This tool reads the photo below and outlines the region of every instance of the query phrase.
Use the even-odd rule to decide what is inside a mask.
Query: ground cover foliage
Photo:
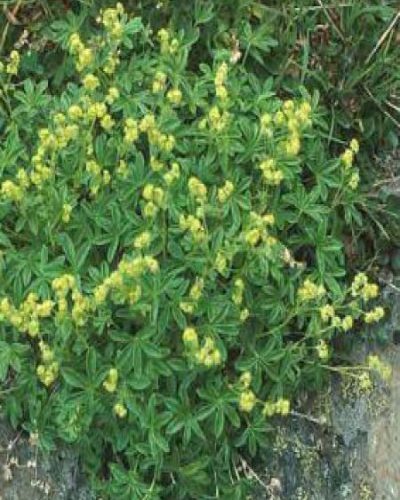
[[[331,370],[355,377],[364,391],[372,386],[371,372],[387,378],[389,371],[374,355],[355,368],[344,366],[343,353],[336,348],[384,317],[384,309],[377,303],[379,288],[367,275],[348,267],[346,238],[371,227],[366,208],[371,206],[361,161],[384,138],[395,144],[393,116],[381,112],[395,87],[396,71],[389,72],[381,88],[372,78],[384,75],[381,58],[394,65],[394,50],[386,37],[386,53],[368,44],[370,70],[357,83],[345,80],[341,89],[323,65],[311,66],[307,51],[283,70],[278,54],[293,46],[290,37],[299,28],[288,23],[285,36],[278,36],[267,17],[300,20],[305,11],[315,24],[317,16],[327,15],[339,40],[318,44],[324,62],[339,48],[345,26],[354,24],[358,7],[354,5],[337,24],[331,11],[287,6],[283,9],[245,1],[228,10],[224,2],[198,2],[177,10],[175,3],[104,6],[66,3],[54,6],[21,3],[17,10],[8,7],[3,47],[8,49],[1,61],[1,235],[2,255],[0,372],[3,410],[14,425],[22,424],[44,450],[51,450],[60,439],[76,445],[94,490],[107,498],[244,498],[253,485],[237,470],[241,457],[256,457],[259,449],[268,447],[275,420],[287,416],[299,390],[320,388]],[[37,34],[26,45],[18,35],[18,16],[40,12]],[[358,12],[372,23],[390,22],[394,9],[388,5]],[[370,94],[359,94],[359,84],[382,91],[376,113],[365,114]],[[358,95],[359,101],[353,112],[345,100]],[[338,62],[337,76],[343,76],[343,59]]]

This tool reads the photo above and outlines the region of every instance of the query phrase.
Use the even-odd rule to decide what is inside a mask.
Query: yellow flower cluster
[[[87,91],[92,92],[97,89],[100,85],[100,82],[98,78],[94,75],[90,73],[83,78],[82,82],[83,86]]]
[[[42,364],[38,365],[36,372],[41,382],[47,387],[51,385],[56,379],[58,375],[59,371],[59,363],[54,360],[54,353],[46,343],[42,341],[39,342],[39,347],[41,354]]]
[[[237,278],[234,283],[234,285],[232,295],[232,299],[234,303],[234,304],[238,305],[242,304],[243,300],[243,295],[245,286],[243,281],[241,278]]]
[[[182,93],[179,88],[176,87],[171,89],[167,92],[167,98],[171,104],[178,106],[181,103],[182,99]]]
[[[215,86],[216,94],[219,99],[224,100],[228,97],[228,93],[225,85],[225,81],[227,76],[228,71],[228,67],[226,63],[224,62],[218,67],[214,81]]]
[[[338,316],[335,315],[335,310],[333,306],[329,304],[325,304],[324,306],[321,306],[319,310],[321,319],[324,323],[328,323],[331,320],[334,327],[343,329],[343,331],[349,331],[353,326],[353,319],[351,315],[347,315],[342,319]]]
[[[64,223],[68,223],[70,221],[71,213],[73,208],[70,204],[66,203],[64,203],[62,209],[62,213],[61,218]]]
[[[23,187],[10,180],[2,181],[1,188],[1,196],[5,199],[14,202],[18,202],[22,200],[24,196],[25,191]]]
[[[122,403],[119,402],[115,404],[113,408],[114,414],[121,419],[126,417],[127,415],[127,409],[123,403]]]
[[[227,267],[227,258],[222,252],[218,252],[215,259],[215,263],[214,266],[218,273],[222,274],[226,271]]]
[[[209,111],[208,115],[208,119],[204,119],[199,122],[199,128],[202,129],[206,128],[207,124],[208,123],[212,131],[220,132],[225,129],[228,124],[230,118],[230,114],[225,110],[221,112],[218,106],[213,106]]]
[[[288,135],[286,140],[281,145],[284,153],[289,156],[296,156],[299,154],[301,146],[301,132],[303,128],[308,127],[311,123],[311,104],[307,101],[303,101],[299,103],[296,103],[292,100],[287,100],[283,102],[282,109],[274,115],[274,122],[278,125],[286,125]]]
[[[199,341],[197,331],[192,327],[187,327],[184,331],[182,336],[183,342],[190,356],[198,363],[208,367],[217,365],[221,363],[221,355],[219,351],[215,346],[214,340],[210,337],[206,337],[201,348],[199,345]]]
[[[18,51],[14,50],[10,53],[8,65],[7,63],[6,67],[6,73],[10,74],[11,75],[17,75],[20,63],[20,56]]]
[[[357,154],[359,150],[359,144],[357,140],[356,139],[352,139],[349,146],[342,154],[340,158],[345,168],[348,169],[353,165],[354,157]]]
[[[298,291],[298,297],[301,302],[304,302],[317,299],[322,297],[326,293],[325,288],[321,285],[317,285],[310,280],[306,279],[301,286]]]
[[[219,188],[217,194],[218,201],[223,204],[224,203],[230,198],[234,190],[234,185],[231,181],[227,180],[223,186],[223,187]]]
[[[154,78],[152,85],[152,92],[154,93],[158,93],[164,90],[166,85],[167,77],[165,73],[161,71],[157,71]]]
[[[147,272],[155,273],[159,271],[159,266],[157,260],[150,256],[142,256],[129,259],[124,257],[119,264],[117,269],[99,285],[93,291],[94,301],[97,306],[104,303],[111,292],[117,293],[119,299],[127,300],[132,304],[136,303],[139,299],[141,295],[141,288],[139,284],[130,282],[133,279],[138,279]]]
[[[158,172],[162,171],[165,167],[165,164],[153,156],[151,156],[150,161],[150,166],[153,171],[154,172]]]
[[[263,180],[269,185],[277,186],[281,183],[284,177],[283,173],[276,165],[276,161],[272,158],[267,158],[260,163],[259,168],[261,171],[263,176]]]
[[[110,172],[106,169],[102,170],[99,164],[94,160],[88,160],[85,166],[86,170],[91,177],[90,184],[90,190],[92,195],[96,195],[99,189],[102,184],[106,185],[110,183],[111,177]]]
[[[239,402],[239,406],[240,410],[244,412],[249,413],[253,410],[254,406],[256,405],[257,399],[254,393],[251,389],[246,389],[240,393]]]
[[[164,174],[163,177],[167,185],[170,185],[180,178],[180,167],[178,163],[177,162],[173,162],[169,171]]]
[[[319,309],[320,315],[323,322],[326,323],[332,318],[335,316],[335,310],[333,306],[329,304],[326,304]]]
[[[185,346],[192,351],[196,351],[198,349],[199,345],[198,335],[196,330],[192,327],[187,327],[184,331],[182,336]]]
[[[46,300],[40,303],[38,301],[38,297],[35,293],[31,292],[20,306],[19,308],[14,307],[10,302],[8,298],[3,298],[0,303],[0,313],[4,319],[21,332],[26,333],[32,337],[36,337],[39,333],[40,326],[39,321],[40,318],[46,318],[50,316],[54,307],[54,303],[50,300]]]
[[[207,188],[204,183],[202,183],[198,178],[191,176],[188,182],[188,188],[191,195],[195,198],[197,202],[203,202],[206,200],[207,196]]]
[[[103,382],[103,386],[106,391],[112,393],[116,391],[119,376],[118,375],[118,370],[115,368],[111,368],[108,372],[106,380]]]
[[[357,168],[352,168],[355,156],[359,150],[359,144],[356,139],[352,139],[349,146],[342,154],[340,158],[345,170],[346,175],[348,179],[347,183],[351,190],[355,190],[358,186],[360,179],[359,172]]]
[[[273,137],[273,116],[269,113],[265,113],[261,115],[260,120],[260,124],[261,132],[269,138]]]
[[[107,104],[111,105],[120,97],[120,93],[117,87],[110,87],[106,96],[105,100],[107,103]]]
[[[89,67],[93,63],[94,59],[94,54],[93,50],[85,46],[80,37],[77,33],[73,33],[69,38],[68,43],[68,47],[71,54],[77,56],[76,65],[76,69],[81,72]]]
[[[268,230],[268,226],[273,226],[275,222],[274,215],[269,213],[262,215],[256,214],[258,213],[252,211],[250,214],[250,227],[244,232],[243,236],[246,243],[252,247],[255,247],[261,240],[265,243],[270,246],[274,245],[277,241],[276,238],[270,235]]]
[[[204,286],[204,279],[202,278],[196,277],[195,282],[192,286],[189,292],[189,298],[196,302],[201,298],[203,292]]]
[[[144,231],[134,239],[134,247],[137,249],[143,249],[147,247],[148,247],[151,241],[151,236],[150,232],[146,231]]]
[[[165,196],[165,192],[161,187],[157,187],[152,184],[146,184],[143,189],[142,194],[143,199],[147,201],[146,202],[143,211],[145,217],[150,218],[154,217],[158,213],[159,209],[164,207]]]
[[[125,120],[124,127],[124,138],[125,142],[129,143],[133,143],[134,142],[138,139],[139,135],[139,131],[138,122],[132,118],[128,118]]]
[[[368,282],[368,279],[365,273],[358,273],[354,278],[351,288],[352,292],[352,296],[355,297],[359,296],[366,301],[373,299],[377,297],[379,293],[379,288],[377,284]]]
[[[160,48],[161,54],[168,54],[172,55],[176,53],[178,49],[179,45],[179,41],[175,38],[171,39],[171,35],[170,34],[166,29],[162,28],[158,32],[157,36],[160,43]]]
[[[373,309],[372,310],[365,313],[364,318],[365,323],[369,324],[371,323],[380,321],[384,316],[385,314],[383,307],[379,306],[378,306]]]
[[[269,401],[265,402],[263,410],[263,415],[269,417],[274,416],[272,415],[278,414],[282,416],[287,416],[290,411],[290,401],[284,398],[280,398],[275,402]]]
[[[377,372],[380,377],[384,380],[389,380],[391,376],[392,372],[392,371],[391,367],[386,364],[382,361],[381,361],[377,355],[369,355],[367,359],[369,369]]]
[[[88,298],[82,295],[77,286],[74,276],[69,274],[65,274],[52,280],[52,287],[57,299],[58,314],[57,315],[60,320],[66,315],[68,308],[67,294],[71,291],[71,297],[73,303],[71,313],[72,318],[78,326],[82,326],[86,323],[88,314],[93,308],[92,304]]]
[[[210,337],[206,337],[201,348],[195,353],[195,358],[198,363],[203,365],[209,367],[215,366],[220,364],[222,360],[220,352],[215,345],[214,340]]]
[[[184,231],[189,231],[194,241],[199,243],[206,239],[206,233],[204,228],[200,220],[194,216],[190,215],[186,216],[182,214],[179,220],[179,224],[180,228]]]
[[[257,402],[257,398],[253,391],[250,388],[252,377],[250,372],[246,371],[239,377],[239,389],[240,393],[239,398],[239,407],[242,412],[251,413]],[[279,398],[276,402],[268,401],[264,403],[263,412],[263,416],[273,416],[274,414],[278,414],[285,416],[289,414],[290,410],[290,403],[288,399]]]
[[[71,315],[74,322],[79,326],[83,326],[87,321],[88,313],[93,310],[93,305],[88,297],[86,297],[80,292],[77,289],[72,292],[73,307],[72,305]]]
[[[122,38],[123,34],[123,25],[121,21],[121,17],[124,13],[124,8],[122,3],[118,2],[115,8],[107,8],[101,11],[101,16],[100,20],[112,40],[118,41]]]
[[[167,152],[171,152],[175,145],[175,139],[173,135],[169,134],[163,134],[158,128],[156,122],[155,116],[152,114],[146,114],[142,119],[139,124],[139,130],[144,133],[147,133],[148,139],[150,144],[158,147],[162,150]]]
[[[316,346],[316,350],[319,358],[324,361],[328,359],[329,357],[329,349],[327,344],[324,340],[320,340]]]

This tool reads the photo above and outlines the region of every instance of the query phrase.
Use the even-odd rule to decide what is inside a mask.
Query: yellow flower
[[[178,105],[181,103],[182,99],[182,92],[177,88],[171,88],[167,93],[167,97],[170,103],[174,105]]]
[[[79,34],[75,33],[74,33],[70,35],[68,42],[68,46],[72,54],[75,54],[84,49],[84,45],[81,41]]]
[[[152,89],[153,93],[157,93],[163,90],[164,90],[167,78],[166,74],[160,71],[159,70],[156,74],[152,84]]]
[[[70,204],[66,203],[64,203],[62,209],[62,217],[61,215],[62,220],[64,223],[68,223],[70,220],[70,216],[72,211],[72,207]]]
[[[103,382],[103,386],[107,392],[113,393],[116,390],[118,382],[118,373],[117,369],[113,368],[111,368],[108,373],[107,379]]]
[[[296,156],[300,153],[301,144],[299,136],[295,134],[292,134],[285,143],[285,150],[287,155],[290,156]]]
[[[191,177],[188,182],[188,186],[190,194],[195,197],[197,201],[203,201],[206,199],[207,195],[207,189],[205,185],[197,178],[195,177]]]
[[[359,151],[359,141],[358,143],[357,139],[353,138],[350,143],[350,149],[352,150],[354,154],[357,154]]]
[[[359,185],[360,177],[358,171],[356,171],[352,173],[352,174],[348,184],[351,189],[353,190],[357,189],[358,185]]]
[[[83,112],[82,108],[78,105],[71,105],[68,109],[68,114],[71,119],[76,120],[82,117],[83,116]]]
[[[120,418],[125,418],[127,415],[127,410],[125,406],[121,403],[116,403],[113,408],[113,410],[116,416],[117,416]]]
[[[245,240],[249,245],[253,247],[257,245],[259,242],[261,238],[262,234],[261,230],[258,228],[253,228],[255,229],[248,230],[245,234]]]
[[[191,348],[197,348],[198,346],[198,337],[197,333],[195,329],[191,327],[188,327],[184,330],[183,335],[183,342],[188,346]]]
[[[367,300],[372,299],[377,297],[379,293],[379,288],[377,284],[371,283],[366,283],[363,287],[361,291],[361,297],[365,300]]]
[[[243,372],[239,379],[239,382],[241,386],[245,389],[248,389],[250,386],[252,380],[252,376],[250,372],[248,371],[244,372]]]
[[[203,278],[199,278],[197,277],[194,284],[191,288],[189,294],[190,298],[195,301],[197,301],[201,298],[204,286],[204,282]]]
[[[350,149],[346,149],[342,155],[341,156],[341,160],[345,168],[349,168],[352,166],[354,158],[354,152]]]
[[[94,55],[92,50],[89,48],[82,48],[81,46],[81,50],[78,53],[78,61],[76,65],[77,71],[81,71],[85,69],[92,63],[94,59]]]
[[[219,202],[224,204],[227,200],[232,194],[234,190],[234,185],[231,181],[227,180],[224,185],[224,186],[218,189],[217,196]]]
[[[353,326],[353,320],[352,316],[348,315],[347,315],[343,318],[342,323],[342,327],[344,331],[349,331]]]
[[[6,72],[11,75],[17,75],[20,63],[20,56],[17,50],[12,50],[9,57],[9,62],[6,66]]]
[[[227,265],[227,260],[225,256],[220,252],[218,252],[218,253],[215,260],[215,267],[220,274],[223,274],[226,269]]]
[[[256,397],[252,390],[247,390],[242,392],[241,391],[239,402],[239,408],[243,411],[249,413],[252,411],[256,403]]]
[[[37,305],[36,310],[37,316],[43,318],[48,317],[50,316],[54,306],[54,302],[50,300],[46,300],[40,304]]]
[[[354,277],[352,285],[352,296],[355,297],[359,295],[364,286],[368,283],[368,279],[366,275],[363,273],[359,273]]]
[[[283,416],[287,416],[289,414],[290,410],[290,401],[286,399],[281,398],[276,401],[275,406],[275,412],[278,413]]]
[[[101,125],[104,130],[109,131],[112,129],[115,124],[115,122],[112,118],[110,114],[109,115],[108,113],[104,115],[100,122]]]
[[[147,231],[145,231],[135,238],[134,243],[134,247],[138,249],[142,249],[148,246],[151,240],[151,234]]]
[[[323,360],[323,361],[328,359],[329,355],[329,351],[327,343],[323,340],[320,340],[316,347],[317,353],[320,359]]]
[[[198,363],[205,365],[207,367],[211,367],[220,364],[221,360],[221,355],[219,351],[215,346],[213,339],[210,337],[206,337],[203,346],[200,350],[196,352],[195,357]]]
[[[108,91],[108,93],[105,100],[106,100],[107,103],[111,105],[115,100],[119,98],[120,94],[118,89],[115,87],[110,87]]]
[[[192,314],[194,310],[194,306],[192,303],[183,301],[181,302],[180,302],[179,306],[182,311],[188,314]]]
[[[239,318],[242,323],[246,321],[248,318],[250,314],[250,312],[248,308],[245,308],[241,310]]]
[[[320,298],[326,293],[325,288],[321,285],[317,285],[312,282],[308,279],[306,279],[303,284],[302,287],[298,290],[298,294],[299,300],[303,302]]]
[[[335,311],[332,305],[327,304],[323,306],[322,306],[319,311],[320,311],[320,315],[323,322],[328,322],[330,318],[333,318]]]
[[[91,91],[95,90],[100,84],[99,79],[95,76],[93,74],[89,74],[84,77],[83,82],[84,88],[90,91]]]
[[[129,143],[131,142],[135,142],[138,138],[139,134],[139,129],[138,122],[135,120],[131,118],[127,118],[125,121],[124,130],[124,140]]]
[[[150,164],[151,168],[154,172],[158,172],[164,169],[165,166],[164,163],[152,156],[151,156],[150,160]]]
[[[383,307],[377,306],[372,310],[365,313],[364,320],[366,324],[380,321],[384,316],[384,311]]]

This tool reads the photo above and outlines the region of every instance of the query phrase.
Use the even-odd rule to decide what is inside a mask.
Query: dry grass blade
[[[375,46],[368,56],[365,62],[368,64],[372,58],[382,45],[388,36],[394,28],[397,22],[400,18],[400,10],[399,10],[387,28],[383,33],[379,39]]]

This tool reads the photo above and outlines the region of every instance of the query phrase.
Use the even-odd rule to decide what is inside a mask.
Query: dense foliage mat
[[[0,373],[4,411],[15,425],[22,423],[44,449],[51,449],[59,439],[76,444],[94,488],[104,497],[117,498],[243,498],[250,486],[237,467],[241,455],[255,456],[260,447],[267,447],[275,419],[289,415],[292,400],[301,388],[319,388],[329,370],[349,372],[366,391],[371,385],[370,370],[388,376],[388,369],[372,355],[362,367],[343,367],[334,347],[339,339],[351,339],[356,326],[380,321],[385,310],[374,302],[380,290],[362,272],[347,280],[343,237],[351,227],[361,226],[365,195],[358,191],[360,179],[356,161],[360,143],[352,138],[335,157],[330,154],[328,141],[330,126],[318,105],[318,95],[298,86],[292,99],[281,100],[275,93],[274,81],[247,70],[229,50],[217,48],[196,65],[188,55],[197,47],[198,33],[194,30],[176,32],[163,28],[153,34],[139,17],[128,16],[121,5],[101,11],[90,36],[79,30],[82,19],[72,15],[52,25],[52,35],[63,50],[62,79],[51,87],[20,72],[21,56],[15,49],[2,61],[0,77],[4,119],[1,158],[0,242],[2,250]]]

